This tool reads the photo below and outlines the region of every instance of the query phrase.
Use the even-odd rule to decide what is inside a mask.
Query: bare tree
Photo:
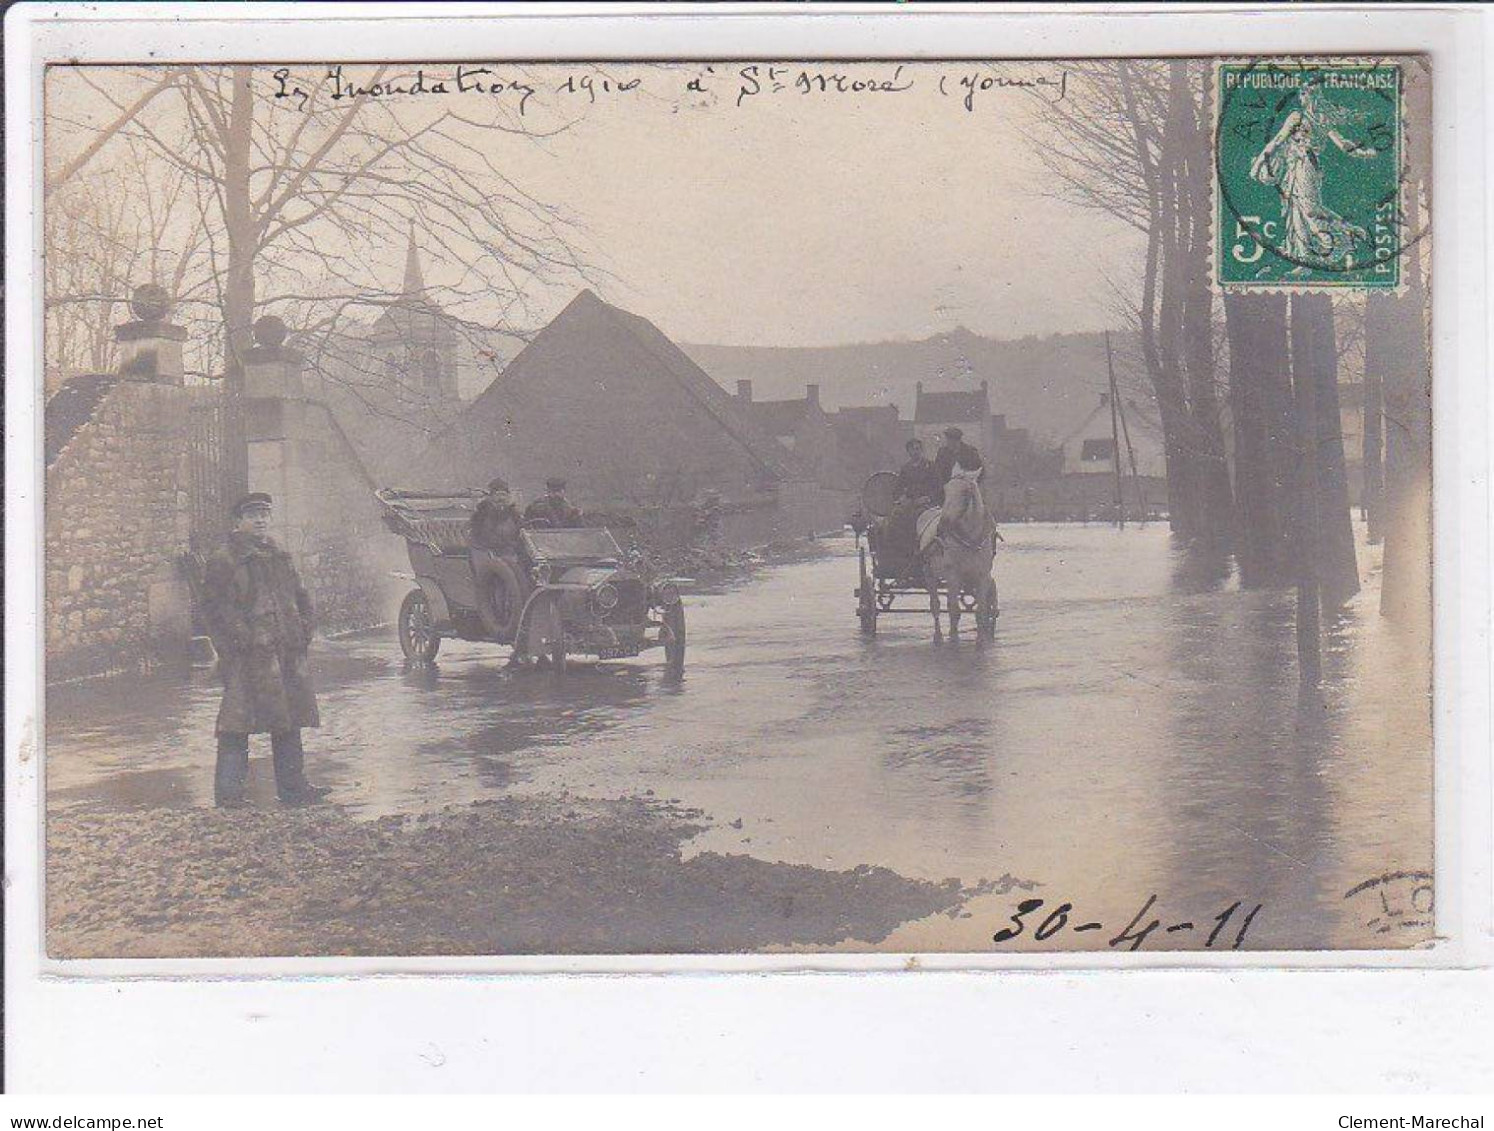
[[[76,374],[111,372],[117,360],[113,331],[121,303],[127,302],[134,286],[147,282],[161,285],[177,295],[201,245],[201,228],[187,220],[187,178],[175,170],[162,170],[153,193],[138,195],[117,191],[120,184],[139,183],[147,174],[147,162],[137,147],[125,141],[111,161],[70,177],[48,200],[45,216],[48,252],[44,260],[46,370],[50,384]]]
[[[493,329],[526,325],[537,281],[589,273],[573,248],[575,232],[555,208],[529,195],[502,168],[505,146],[536,142],[548,134],[525,121],[519,102],[497,98],[413,100],[367,93],[410,85],[415,77],[386,66],[333,78],[321,70],[234,65],[178,69],[64,68],[52,80],[86,87],[111,116],[78,156],[58,166],[56,177],[73,177],[80,158],[99,160],[117,145],[135,144],[155,163],[184,177],[204,247],[181,282],[185,300],[212,303],[222,330],[201,342],[208,355],[204,369],[220,362],[231,401],[243,390],[243,360],[256,316],[275,311],[309,332],[314,360],[331,357],[340,334],[363,317],[412,299],[379,272],[407,241],[413,220],[432,256],[461,270],[441,287],[442,316],[456,331],[470,334],[475,356],[489,349]],[[349,384],[381,385],[399,376],[328,365],[325,376]],[[157,181],[148,177],[133,188],[144,197],[157,191]]]
[[[1145,234],[1147,241],[1136,310],[1139,338],[1162,420],[1172,524],[1179,532],[1217,547],[1228,546],[1233,525],[1233,507],[1220,415],[1212,297],[1208,288],[1209,178],[1202,66],[1181,60],[1169,62],[1129,61],[1078,64],[1068,100],[1044,103],[1048,129],[1036,144],[1062,195],[1080,206],[1105,212]]]

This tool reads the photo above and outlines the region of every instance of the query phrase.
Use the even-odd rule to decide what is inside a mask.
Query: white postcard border
[[[1273,971],[1387,967],[1424,972],[1486,966],[1493,960],[1490,777],[1488,263],[1487,76],[1477,12],[1424,9],[1168,7],[1164,12],[1125,6],[872,10],[723,6],[690,13],[637,5],[508,7],[501,22],[473,22],[472,6],[424,4],[415,18],[398,17],[377,5],[158,5],[12,9],[7,15],[7,286],[6,795],[6,980],[9,1019],[34,1028],[40,1040],[7,1043],[7,1061],[31,1081],[77,1079],[54,1058],[81,1017],[121,1033],[129,1011],[160,1011],[134,1051],[122,1040],[115,1055],[162,1056],[154,1037],[242,1008],[246,992],[297,1013],[320,993],[361,996],[358,1012],[382,999],[394,1003],[431,975],[571,975],[678,974],[705,999],[704,973],[823,973],[843,976],[902,970],[904,976],[853,979],[867,1000],[891,1004],[913,978],[964,1017],[958,998],[992,971],[1044,971],[1049,987],[1073,987],[1100,976],[1161,979],[1182,994],[1201,994],[1208,975],[1177,973],[1224,967],[1232,980]],[[43,688],[40,679],[39,336],[39,62],[48,56],[91,60],[182,59],[454,58],[447,44],[460,42],[462,58],[709,57],[1042,57],[1094,55],[1431,52],[1434,60],[1437,255],[1433,267],[1435,614],[1436,847],[1439,944],[1418,951],[1318,953],[1001,955],[792,955],[459,959],[285,959],[56,963],[42,957],[39,876]],[[758,979],[759,991],[812,1026],[816,979]],[[523,977],[524,994],[576,1008],[570,985],[600,986],[596,978]],[[1324,975],[1305,973],[1272,981],[1280,998],[1325,992]],[[512,978],[469,978],[444,982],[497,1001]],[[654,979],[625,979],[645,1002]],[[368,1087],[378,1085],[366,1064],[349,1070]],[[161,1064],[122,1086],[159,1076]],[[242,33],[245,17],[257,20],[252,37]]]

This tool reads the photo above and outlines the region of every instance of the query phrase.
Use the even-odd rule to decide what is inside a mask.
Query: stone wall
[[[170,654],[180,655],[191,628],[190,592],[178,562],[188,549],[191,530],[188,463],[192,405],[216,398],[214,390],[122,381],[111,388],[47,469],[45,495],[45,624],[48,679],[149,666]]]
[[[217,473],[214,467],[193,466],[195,444],[202,462],[199,412],[221,402],[218,390],[123,380],[110,387],[57,453],[45,476],[45,627],[49,681],[186,664],[194,620],[190,587],[181,563],[188,551],[211,552],[227,522],[220,498],[209,498],[211,537],[193,528],[195,514],[201,524],[205,500],[193,498],[194,485]],[[383,528],[371,481],[325,407],[314,401],[283,399],[249,404],[250,426],[282,437],[251,444],[250,488],[270,491],[277,503],[277,538],[291,552],[316,603],[321,630],[334,633],[389,621],[398,586],[388,574],[407,565]],[[266,412],[286,425],[265,427]]]

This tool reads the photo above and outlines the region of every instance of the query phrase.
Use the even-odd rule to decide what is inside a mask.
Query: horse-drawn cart
[[[932,615],[939,636],[937,594],[943,578],[938,558],[945,552],[944,538],[960,539],[955,531],[942,534],[929,528],[940,520],[938,507],[910,508],[898,498],[898,475],[886,470],[872,474],[862,487],[862,506],[851,519],[857,542],[859,578],[855,592],[857,614],[863,634],[875,635],[879,616],[890,614]],[[994,639],[995,620],[999,613],[997,590],[988,565],[972,590],[956,583],[950,587],[950,632],[957,631],[958,613],[972,613],[976,617],[979,640]],[[981,542],[997,537],[982,509],[981,528],[988,530]],[[917,606],[898,601],[911,596],[920,598]]]
[[[664,648],[667,670],[676,675],[683,671],[687,636],[678,578],[652,577],[646,567],[627,559],[609,530],[603,527],[551,528],[545,519],[524,523],[514,554],[488,554],[479,571],[468,541],[469,519],[484,495],[479,491],[432,493],[384,489],[377,492],[388,529],[405,538],[413,574],[398,574],[416,583],[402,603],[398,619],[398,640],[407,660],[429,662],[435,658],[442,639],[450,637],[510,645],[516,662],[543,660],[556,671],[564,671],[568,654],[589,655],[604,659],[633,657],[653,648]]]

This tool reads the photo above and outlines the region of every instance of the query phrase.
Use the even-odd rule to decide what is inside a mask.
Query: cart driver
[[[923,501],[924,506],[932,505],[942,494],[942,483],[934,463],[926,457],[923,443],[916,438],[909,440],[905,446],[908,458],[898,473],[898,500]]]
[[[469,521],[469,551],[477,600],[477,611],[485,629],[496,638],[506,641],[511,639],[522,603],[521,573],[518,561],[520,514],[505,480],[497,477],[489,483],[486,496],[481,500]]]
[[[923,510],[936,505],[942,494],[942,485],[935,464],[926,457],[923,443],[915,437],[905,444],[908,459],[898,473],[897,496],[888,517],[885,538],[880,541],[878,552],[881,563],[899,574],[913,567],[917,517]]]

